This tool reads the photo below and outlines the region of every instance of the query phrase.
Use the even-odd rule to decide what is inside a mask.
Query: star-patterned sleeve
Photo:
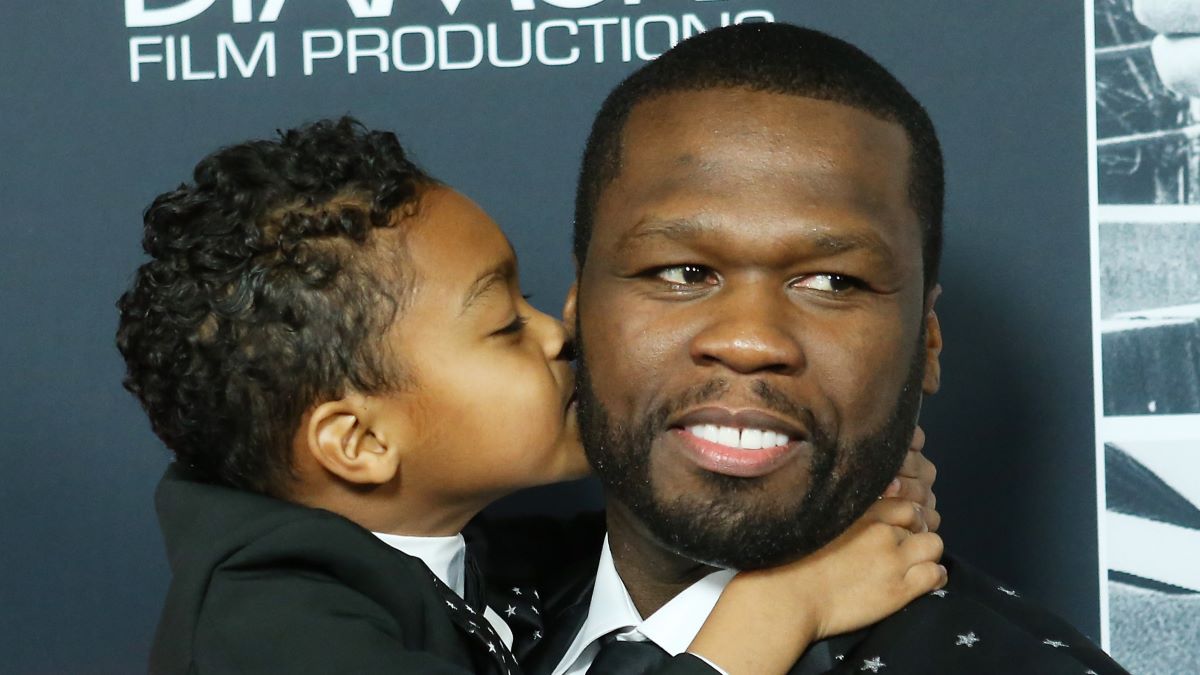
[[[896,614],[871,628],[865,639],[846,652],[834,656],[839,664],[834,673],[876,673],[887,675],[902,673],[959,673],[975,675],[1129,675],[1122,667],[1066,622],[1022,598],[1020,593],[950,558],[948,586],[916,600]]]

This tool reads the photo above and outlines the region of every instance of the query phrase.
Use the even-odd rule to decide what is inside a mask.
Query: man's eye
[[[863,283],[857,278],[835,274],[813,274],[795,280],[792,285],[799,288],[804,288],[821,292],[837,294],[848,292],[862,287]]]
[[[716,274],[708,268],[698,265],[679,265],[675,266],[662,268],[656,272],[655,277],[673,285],[684,286],[711,285],[716,283]]]

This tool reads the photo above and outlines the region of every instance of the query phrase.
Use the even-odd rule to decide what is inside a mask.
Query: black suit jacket
[[[941,562],[948,567],[949,581],[943,590],[917,599],[899,612],[866,629],[814,643],[792,669],[790,675],[873,673],[899,675],[1129,675],[1118,664],[1065,621],[1021,598],[1019,594],[948,554]],[[589,568],[581,564],[563,572],[548,585],[545,597],[547,623],[556,628],[548,640],[540,644],[525,664],[530,675],[549,674],[558,663],[585,620],[594,582],[595,556]],[[676,663],[668,673],[711,673],[697,660],[686,667]]]
[[[539,583],[546,578],[560,578],[564,570],[592,564],[604,534],[602,514],[585,514],[572,520],[537,518],[491,521],[479,519],[464,532],[470,554],[466,594],[474,609],[437,579],[420,560],[393,549],[366,530],[336,514],[196,480],[184,469],[172,464],[159,484],[155,500],[173,575],[152,648],[149,671],[156,674],[195,673],[415,673],[435,675],[493,674],[519,675],[520,670],[480,615],[485,604],[501,612],[514,634],[514,652],[521,657],[545,639]],[[713,675],[714,670],[690,655],[682,655],[654,672],[661,675]]]
[[[421,561],[393,549],[366,530],[335,514],[245,492],[190,480],[185,471],[172,466],[162,480],[155,498],[173,575],[152,649],[150,668],[152,673],[415,673],[448,674],[516,672],[488,644],[486,621],[461,607],[465,602],[435,579]],[[521,610],[528,613],[534,605],[525,603]]]

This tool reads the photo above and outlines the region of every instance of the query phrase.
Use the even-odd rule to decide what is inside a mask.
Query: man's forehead
[[[601,190],[600,199],[616,185],[637,189],[629,183],[668,183],[678,178],[714,181],[714,187],[730,182],[757,183],[763,175],[791,172],[803,174],[799,185],[808,185],[818,195],[834,190],[875,191],[900,185],[907,187],[912,149],[903,127],[844,104],[792,95],[739,89],[716,89],[671,93],[647,100],[634,108],[624,130],[616,176]],[[844,172],[852,175],[853,181],[842,180]]]
[[[842,104],[790,95],[739,89],[719,89],[694,92],[680,92],[651,99],[634,109],[626,129],[618,175],[599,193],[597,223],[606,222],[605,212],[621,211],[638,204],[687,201],[689,209],[703,209],[705,202],[748,206],[776,202],[781,209],[841,208],[868,216],[878,213],[894,219],[896,209],[905,211],[900,220],[916,219],[909,200],[910,148],[904,128]],[[633,223],[622,217],[625,227]]]
[[[706,129],[716,133],[777,139],[819,127],[823,129],[853,129],[859,136],[868,131],[909,141],[904,127],[895,120],[881,117],[861,107],[832,98],[736,86],[716,86],[710,88],[669,91],[639,101],[631,109],[623,129],[626,138],[648,128],[660,133],[665,129],[680,130]]]

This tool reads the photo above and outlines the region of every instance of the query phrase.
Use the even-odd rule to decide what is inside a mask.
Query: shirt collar
[[[426,537],[401,535],[373,532],[375,536],[390,546],[406,554],[420,559],[440,581],[460,596],[464,595],[465,585],[465,557],[466,547],[464,538],[461,534],[445,537]]]
[[[573,666],[590,646],[606,635],[624,629],[650,640],[673,656],[685,651],[697,634],[718,600],[722,591],[736,573],[732,570],[720,570],[710,574],[686,589],[645,620],[641,617],[615,567],[607,535],[602,548],[587,617],[555,671],[556,674],[565,672]]]

